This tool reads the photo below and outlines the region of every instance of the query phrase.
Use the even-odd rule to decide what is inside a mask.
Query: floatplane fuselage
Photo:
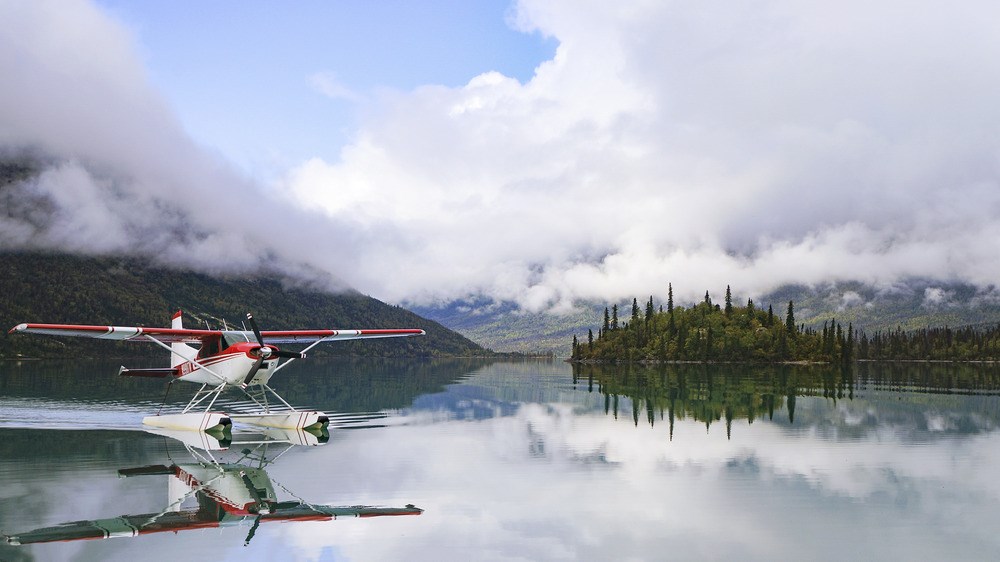
[[[119,375],[161,378],[189,382],[202,385],[180,413],[144,417],[143,423],[153,427],[210,431],[227,431],[234,421],[267,427],[294,429],[325,429],[329,419],[325,413],[312,410],[297,410],[280,397],[268,384],[273,375],[320,343],[345,340],[419,336],[426,333],[421,329],[311,330],[260,331],[251,313],[246,316],[253,331],[187,329],[183,327],[182,313],[178,311],[173,317],[170,328],[126,327],[53,324],[18,324],[9,332],[59,336],[85,337],[112,340],[152,342],[169,351],[171,359],[170,367],[149,369],[120,368]],[[232,414],[212,410],[216,400],[223,391],[230,388],[242,391],[255,405],[257,412]],[[302,343],[310,345],[300,351],[286,351],[275,346],[279,343]]]

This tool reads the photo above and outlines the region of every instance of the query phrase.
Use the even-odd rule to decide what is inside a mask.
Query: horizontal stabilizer
[[[149,466],[133,468],[119,469],[118,472],[119,476],[123,477],[127,477],[147,475],[172,475],[176,473],[173,468],[162,465],[153,465]]]
[[[177,369],[173,368],[159,368],[137,369],[129,369],[121,366],[119,373],[120,376],[133,376],[140,377],[163,378],[177,375]]]

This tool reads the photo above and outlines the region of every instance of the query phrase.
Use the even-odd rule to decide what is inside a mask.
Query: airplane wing
[[[154,533],[237,526],[244,520],[244,516],[235,516],[218,512],[217,501],[210,499],[196,509],[189,509],[161,512],[157,514],[125,515],[107,519],[75,521],[15,534],[2,536],[8,545],[18,545],[141,536]],[[278,521],[286,522],[299,521],[322,521],[349,517],[358,518],[369,518],[383,516],[409,516],[422,514],[423,510],[410,504],[403,508],[395,508],[360,506],[337,507],[322,505],[309,505],[298,502],[281,502],[273,512],[257,516],[261,522]],[[215,504],[216,510],[211,510],[206,506]]]
[[[340,330],[324,329],[322,330],[261,331],[261,335],[265,343],[310,343],[322,341],[332,341],[420,336],[425,335],[425,331],[420,329],[346,329]]]
[[[80,337],[125,341],[150,341],[148,336],[165,343],[181,342],[195,344],[208,339],[217,339],[224,335],[236,335],[246,341],[255,341],[254,333],[250,331],[230,331],[199,329],[139,327],[103,326],[56,324],[40,324],[22,323],[12,328],[9,333],[21,333],[57,336]],[[332,341],[416,336],[426,335],[423,329],[361,329],[345,330],[321,329],[310,330],[262,331],[261,335],[265,343],[273,344],[286,343],[312,343],[322,341]]]
[[[58,324],[42,324],[22,323],[12,328],[9,333],[21,333],[57,336],[80,337],[125,341],[150,341],[146,336],[150,336],[162,342],[169,343],[181,342],[186,343],[200,343],[207,339],[217,339],[224,333],[220,330],[188,329],[145,327],[101,326]]]

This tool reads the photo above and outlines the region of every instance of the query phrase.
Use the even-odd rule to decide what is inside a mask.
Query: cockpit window
[[[219,353],[226,347],[223,344],[222,338],[204,339],[196,357],[203,358]]]
[[[237,343],[243,343],[251,341],[244,332],[234,331],[227,332],[223,332],[222,337],[222,350]]]

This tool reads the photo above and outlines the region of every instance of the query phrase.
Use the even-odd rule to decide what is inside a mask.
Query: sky
[[[1000,270],[1000,108],[993,98],[1000,85],[1000,6],[981,0],[952,4],[933,0],[831,3],[787,0],[598,2],[523,0],[508,2],[301,2],[289,7],[260,2],[41,1],[0,1],[0,152],[43,154],[48,166],[40,177],[0,193],[0,243],[7,247],[153,255],[162,262],[219,273],[249,272],[262,264],[327,287],[351,286],[387,302],[425,304],[482,296],[515,302],[529,311],[564,311],[585,300],[612,301],[649,294],[664,299],[668,282],[679,299],[697,299],[707,290],[754,296],[787,283],[817,284],[854,280],[889,287],[912,278],[968,282],[990,293]]]

